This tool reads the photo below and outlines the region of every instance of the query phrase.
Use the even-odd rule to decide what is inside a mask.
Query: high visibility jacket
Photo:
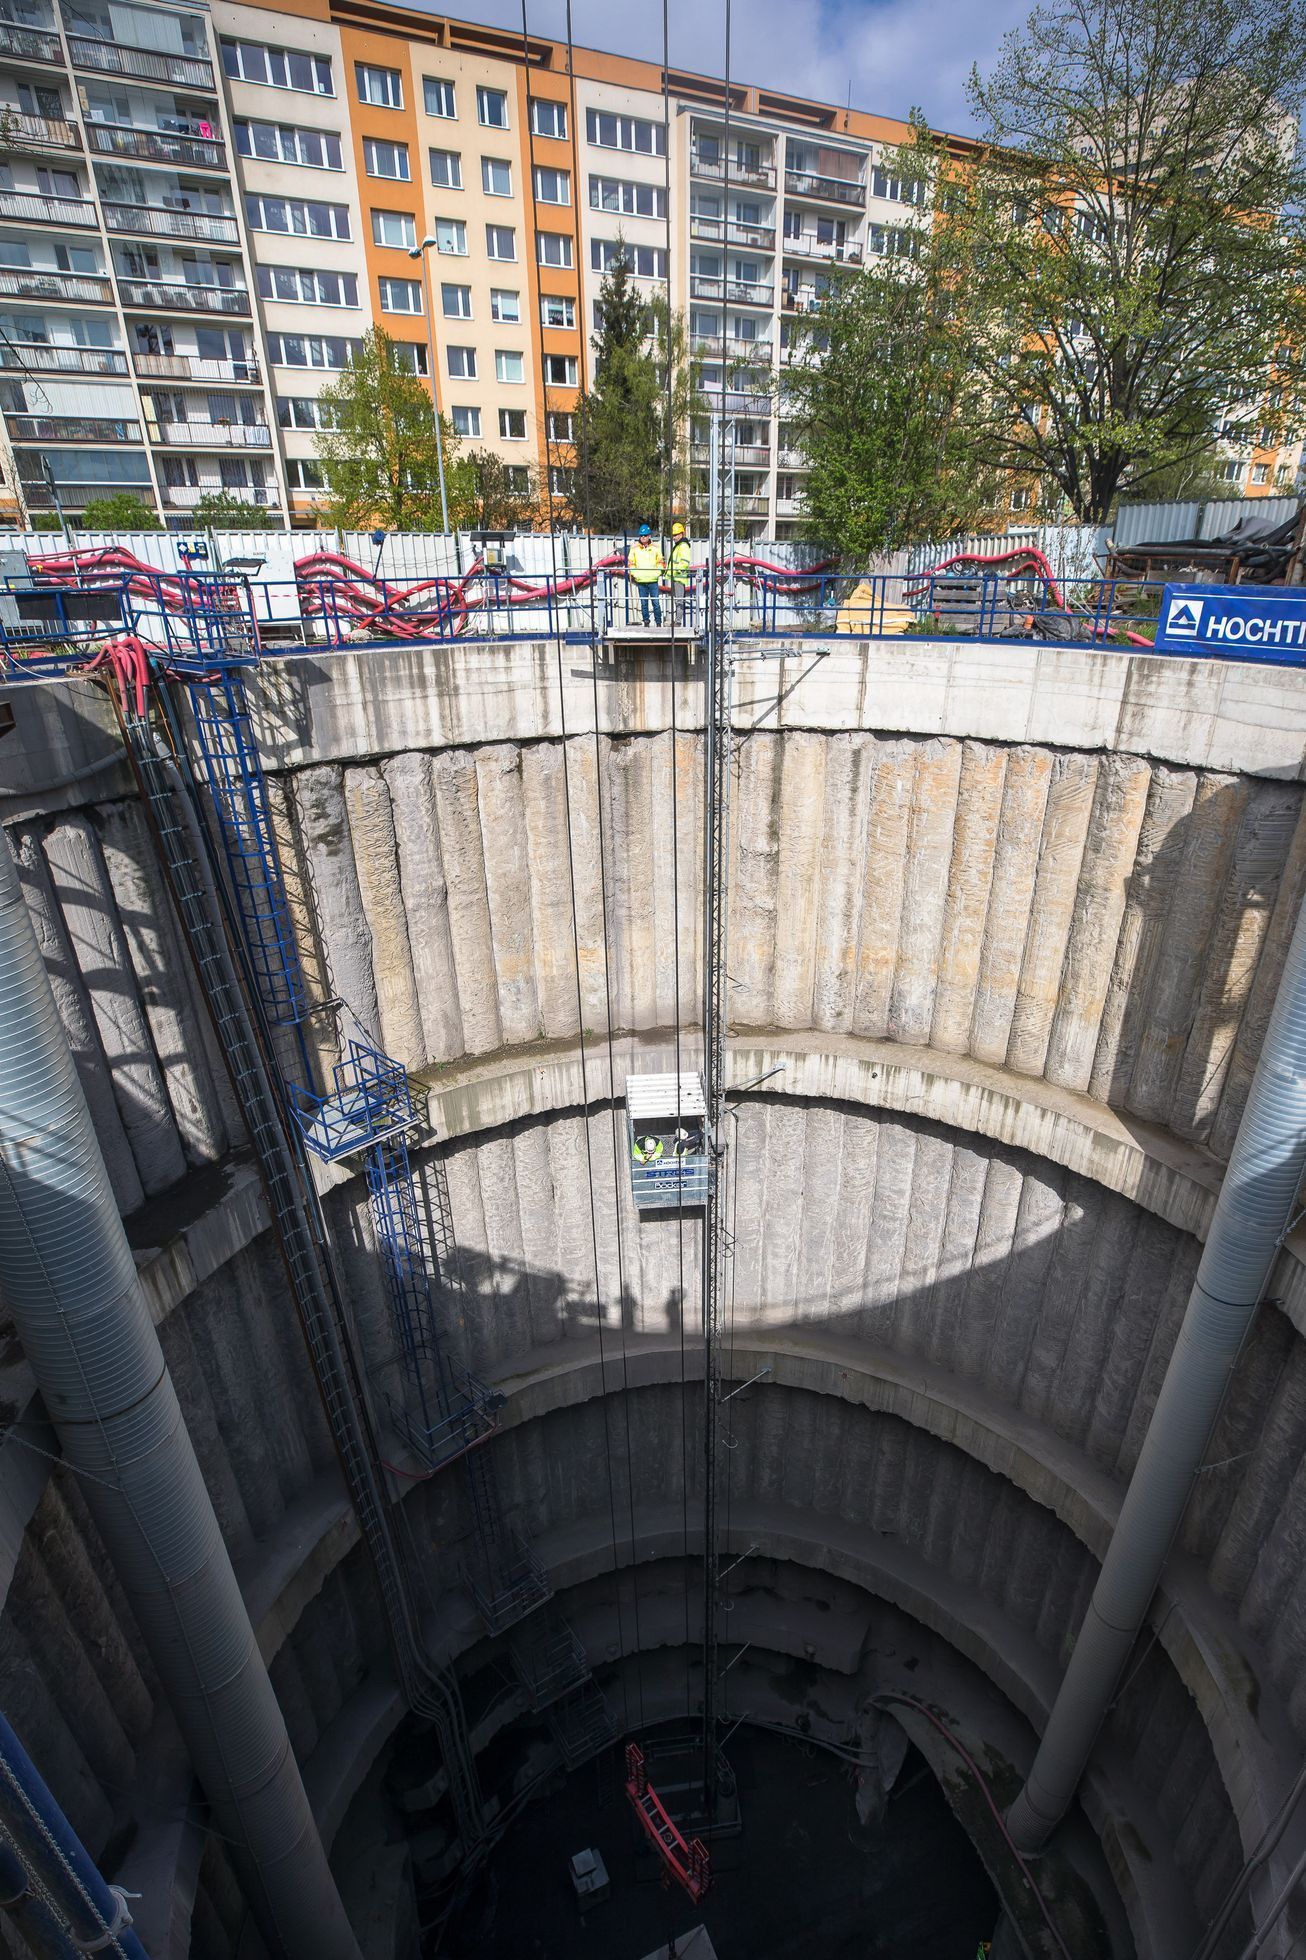
[[[688,541],[681,539],[672,544],[670,563],[672,582],[678,585],[687,585],[690,579],[691,553]]]
[[[628,566],[631,576],[637,584],[655,583],[659,578],[664,567],[664,560],[659,546],[651,540],[637,542],[630,547],[628,558]]]
[[[664,1155],[664,1143],[660,1137],[646,1136],[634,1139],[633,1155],[636,1162],[656,1161]]]

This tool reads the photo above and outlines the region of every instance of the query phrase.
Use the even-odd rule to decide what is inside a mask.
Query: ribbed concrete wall
[[[1294,916],[1306,886],[1306,833],[1298,785],[1149,764],[1144,758],[973,742],[758,730],[741,743],[733,820],[731,1004],[734,1026],[889,1038],[965,1055],[1091,1095],[1226,1154],[1245,1098]],[[287,798],[289,853],[316,896],[314,954],[367,1025],[413,1068],[577,1033],[578,1019],[561,744],[545,742],[394,756],[362,767],[311,766],[292,777]],[[667,734],[600,743],[581,738],[567,746],[584,1027],[614,1026],[638,1031],[673,1024],[678,949],[681,1020],[696,1019],[700,957],[699,742]],[[604,902],[610,931],[607,970],[602,959]]]

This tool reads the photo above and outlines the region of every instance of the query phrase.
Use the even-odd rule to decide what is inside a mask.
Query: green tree
[[[440,525],[437,449],[430,397],[416,376],[396,366],[395,344],[382,329],[372,328],[363,337],[360,350],[338,377],[322,389],[317,401],[331,421],[316,432],[316,448],[330,495],[322,513],[328,523],[346,529],[434,530]],[[446,473],[456,460],[459,446],[451,425],[441,417]]]
[[[279,528],[271,513],[263,506],[243,500],[228,490],[206,494],[196,504],[193,515],[195,526],[200,529],[240,531],[245,530],[258,531]]]
[[[984,319],[969,318],[969,354],[986,383],[991,408],[978,445],[985,462],[1055,483],[1080,519],[1102,522],[1121,491],[1146,497],[1225,436],[1247,447],[1263,427],[1279,441],[1292,431],[1306,384],[1306,246],[1301,203],[1306,190],[1298,128],[1306,81],[1306,0],[1205,0],[1201,6],[1174,7],[1171,0],[1066,0],[1037,10],[1006,39],[988,78],[973,74],[969,94],[986,146],[964,194],[955,183],[951,218],[966,275],[985,295]]]
[[[472,450],[460,454],[450,474],[448,487],[452,525],[461,530],[507,531],[531,529],[536,519],[538,490],[533,474],[527,466],[509,465],[491,452]]]
[[[146,504],[136,495],[127,491],[118,491],[90,501],[85,505],[78,528],[88,530],[119,531],[156,531],[164,528],[153,507]]]
[[[573,455],[575,513],[594,531],[620,531],[645,520],[664,529],[688,490],[687,445],[691,416],[700,399],[696,364],[690,361],[684,323],[661,295],[646,301],[633,284],[623,242],[604,277],[599,294],[599,328],[593,338],[594,357],[592,387],[577,401]]]
[[[783,417],[811,466],[803,491],[807,534],[862,566],[870,556],[972,530],[994,510],[998,493],[997,475],[975,455],[975,432],[983,410],[983,381],[972,361],[959,313],[968,303],[968,289],[958,280],[953,237],[908,200],[908,216],[896,234],[899,250],[873,271],[835,271],[813,311],[790,322],[791,357],[784,376]]]

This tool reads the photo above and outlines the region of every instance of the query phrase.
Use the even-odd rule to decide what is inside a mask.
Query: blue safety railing
[[[302,1085],[291,1085],[301,1128],[309,1148],[323,1161],[335,1162],[412,1128],[418,1119],[407,1075],[401,1064],[367,1044],[351,1039],[344,1060],[333,1068],[331,1087],[324,1095]]]

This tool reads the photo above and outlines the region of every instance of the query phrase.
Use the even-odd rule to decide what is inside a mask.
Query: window
[[[666,253],[664,249],[624,242],[593,239],[591,243],[591,260],[594,271],[607,272],[623,256],[632,274],[639,277],[664,279],[666,275]],[[696,268],[694,276],[698,276],[702,268]]]
[[[476,351],[473,347],[449,345],[447,349],[447,371],[451,378],[473,380],[477,378],[477,366]]]
[[[1031,506],[1032,498],[1031,491],[1026,487],[1020,487],[1013,490],[1011,494],[1010,507],[1013,513],[1026,512]]]
[[[508,128],[508,99],[504,91],[477,86],[477,109],[479,122],[484,126],[498,128]]]
[[[468,319],[472,317],[471,287],[446,283],[441,284],[441,307],[444,318],[453,318]]]
[[[402,341],[392,344],[392,365],[394,371],[424,376],[428,375],[428,350],[425,344]]]
[[[519,352],[500,350],[495,355],[496,380],[503,384],[520,384],[524,382],[524,356]]]
[[[427,115],[444,119],[456,119],[455,90],[452,82],[430,77],[423,77],[424,106]]]
[[[591,208],[617,213],[663,219],[666,214],[666,194],[663,186],[591,175],[589,182],[589,199]],[[695,201],[701,206],[711,205],[712,209],[702,208],[697,210],[696,215],[711,217],[720,216],[718,199],[705,200],[700,196]]]
[[[1225,480],[1231,482],[1239,482],[1241,478],[1243,465],[1237,459],[1223,463],[1220,467],[1219,474]]]
[[[570,174],[565,171],[536,165],[533,173],[535,198],[538,202],[557,205],[567,205],[571,204]]]
[[[375,106],[399,109],[403,107],[402,78],[399,70],[355,63],[356,90],[360,101]]]
[[[394,313],[421,314],[423,310],[421,282],[414,280],[382,277],[377,281],[382,311]]]
[[[514,290],[498,289],[490,289],[490,311],[492,320],[503,323],[519,323],[521,318],[519,293]]]
[[[238,118],[233,125],[237,150],[242,156],[315,168],[341,170],[343,166],[340,137],[338,133]]]
[[[506,440],[526,440],[526,412],[520,409],[500,409],[498,413],[500,438]]]
[[[274,333],[268,333],[269,356],[274,365],[331,369],[343,369],[351,357],[360,352],[362,342],[341,337]]]
[[[871,223],[867,232],[867,249],[872,255],[915,257],[919,254],[921,239],[919,233],[900,228]]]
[[[450,411],[451,419],[456,434],[462,437],[479,438],[481,434],[481,418],[480,409],[476,407],[454,405]]]
[[[541,324],[546,327],[569,329],[575,327],[575,302],[572,298],[560,296],[544,295],[540,301]]]
[[[335,95],[329,58],[232,39],[224,39],[221,43],[224,72],[230,77],[248,82],[300,92]]]
[[[570,498],[574,494],[577,472],[573,467],[553,465],[549,471],[549,487],[552,495],[559,498]]]
[[[328,428],[333,425],[329,409],[315,398],[279,397],[276,404],[278,425],[284,429],[308,429]]]
[[[1254,485],[1263,485],[1269,482],[1270,466],[1266,464],[1257,464],[1252,467],[1251,480]]]
[[[536,136],[565,140],[568,134],[566,104],[534,97],[531,102],[531,131]]]
[[[539,264],[570,269],[573,263],[573,243],[571,235],[541,231],[537,233],[537,256]]]
[[[466,255],[467,249],[465,224],[461,221],[442,219],[437,218],[435,222],[435,233],[438,251],[443,254]]]
[[[329,306],[358,306],[356,275],[349,273],[260,264],[256,268],[257,289],[262,297],[272,300]]]
[[[373,240],[375,245],[394,248],[409,249],[416,245],[416,224],[412,214],[379,210],[374,210],[371,215]]]
[[[404,181],[410,181],[408,145],[365,136],[363,142],[363,150],[365,169],[368,175]]]
[[[510,197],[512,193],[512,183],[511,164],[506,160],[484,157],[481,161],[482,187],[486,194],[501,197]]]
[[[487,254],[491,259],[507,261],[516,261],[515,228],[492,225],[486,225],[486,244]]]
[[[574,387],[578,385],[578,362],[575,356],[556,354],[545,354],[544,359],[544,378],[547,385]]]
[[[430,147],[428,153],[431,183],[437,188],[462,189],[461,160],[460,153]]]
[[[313,201],[256,195],[246,197],[246,215],[250,230],[302,236],[349,240],[351,235],[349,207]]]
[[[587,139],[595,146],[660,156],[665,154],[665,132],[662,124],[637,118],[591,109],[586,112]]]
[[[317,491],[326,488],[322,465],[315,460],[302,458],[288,458],[286,462],[287,480],[290,488]]]
[[[872,172],[872,192],[875,197],[891,201],[905,202],[916,205],[923,205],[927,199],[927,185],[923,179],[915,179],[887,171],[878,165]]]
[[[562,412],[550,411],[546,417],[547,435],[550,442],[571,442],[574,438],[574,415],[570,412]]]

